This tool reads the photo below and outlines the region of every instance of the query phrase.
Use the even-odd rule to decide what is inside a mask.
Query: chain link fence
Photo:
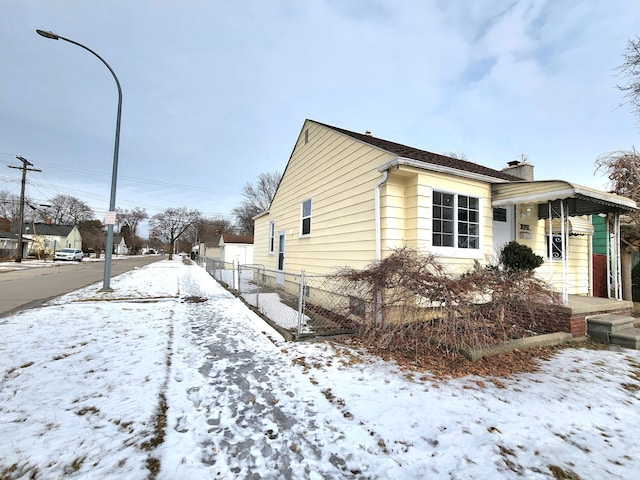
[[[221,283],[234,290],[250,305],[254,307],[275,325],[287,331],[295,338],[349,334],[353,332],[356,321],[365,315],[365,302],[344,292],[329,276],[315,275],[306,275],[304,271],[295,273],[270,270],[261,265],[241,265],[208,259],[204,259],[201,263],[208,273]]]

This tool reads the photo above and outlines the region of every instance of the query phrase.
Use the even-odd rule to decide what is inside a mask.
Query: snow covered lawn
[[[59,298],[44,306],[0,320],[0,478],[185,479],[224,478],[332,479],[515,478],[634,478],[640,470],[640,352],[565,348],[536,373],[497,379],[474,377],[443,381],[423,373],[411,373],[340,344],[287,342],[197,266],[164,260],[112,279],[113,294],[97,293],[99,284]]]

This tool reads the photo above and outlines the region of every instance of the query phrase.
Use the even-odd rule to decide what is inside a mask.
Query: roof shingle
[[[464,160],[457,159],[404,145],[367,135],[313,121],[318,124],[373,146],[384,150],[397,156],[423,162],[429,164],[441,166],[496,178],[509,181],[522,181],[522,178],[497,170]]]

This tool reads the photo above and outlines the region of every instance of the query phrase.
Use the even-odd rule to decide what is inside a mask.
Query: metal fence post
[[[239,292],[239,279],[237,275],[239,272],[239,261],[237,264],[236,260],[232,260],[232,288],[238,290]]]
[[[298,327],[297,331],[298,335],[302,335],[302,327],[304,314],[303,309],[304,302],[303,301],[304,290],[305,278],[305,271],[301,270],[299,285],[298,313]]]
[[[259,267],[257,273],[259,278],[255,280],[256,288],[256,307],[259,311],[259,305],[260,287],[264,279],[265,273],[265,267],[263,267],[262,270],[262,274],[260,274],[260,269]]]

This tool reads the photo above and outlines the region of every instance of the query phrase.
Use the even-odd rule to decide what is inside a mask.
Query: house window
[[[275,235],[275,222],[270,220],[269,225],[269,229],[268,252],[270,253],[274,253]]]
[[[553,234],[551,235],[547,235],[547,258],[554,260],[559,260],[563,258],[563,244],[562,235],[558,234]],[[549,242],[549,237],[551,237],[551,242]]]
[[[311,198],[302,202],[301,207],[301,235],[303,236],[310,235],[311,231]]]
[[[493,221],[496,222],[507,222],[507,209],[505,208],[493,208]]]
[[[479,198],[456,194],[433,191],[433,200],[432,240],[435,247],[448,247],[464,249],[480,249],[480,243],[480,221]]]

